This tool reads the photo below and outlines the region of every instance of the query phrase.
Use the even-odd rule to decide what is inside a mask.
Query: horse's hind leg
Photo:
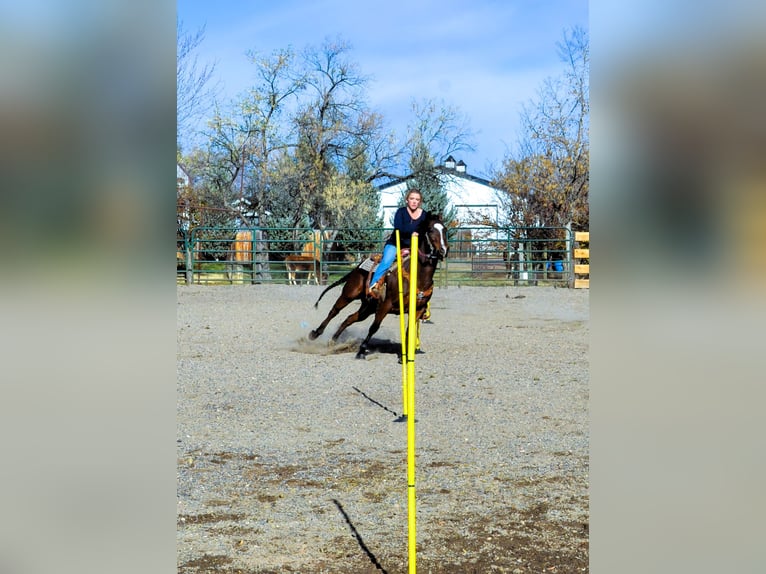
[[[309,337],[312,340],[321,335],[329,322],[345,307],[351,302],[358,298],[363,289],[363,275],[357,270],[350,272],[346,277],[346,282],[340,295],[333,306],[328,315],[318,328],[310,332]],[[335,336],[336,338],[340,330]]]
[[[309,339],[313,340],[320,336],[324,331],[326,327],[333,318],[337,316],[339,312],[349,304],[351,300],[341,295],[331,309],[324,321],[315,329],[309,333]]]
[[[360,309],[348,316],[339,327],[332,337],[332,341],[337,341],[340,335],[347,327],[356,322],[362,321],[371,315],[375,308],[375,303],[371,304],[367,302],[364,302]]]

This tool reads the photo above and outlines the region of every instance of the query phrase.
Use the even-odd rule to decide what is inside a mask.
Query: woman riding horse
[[[405,198],[405,206],[398,208],[394,216],[394,230],[390,235],[384,246],[381,260],[375,269],[374,273],[370,279],[367,295],[379,299],[385,295],[381,290],[383,284],[379,281],[392,265],[396,256],[396,231],[399,231],[399,238],[403,258],[408,255],[412,236],[418,229],[428,215],[422,208],[422,195],[419,189],[412,188],[407,191]]]
[[[323,291],[315,304],[315,308],[326,292],[335,287],[344,284],[342,291],[324,321],[308,335],[312,341],[322,334],[330,321],[344,308],[353,301],[359,299],[362,303],[359,309],[346,318],[332,337],[334,342],[350,324],[364,320],[374,313],[375,317],[366,337],[361,344],[356,358],[365,358],[371,337],[378,330],[383,319],[388,313],[400,314],[397,274],[389,273],[384,276],[386,287],[384,296],[379,299],[368,297],[366,291],[369,274],[362,263]],[[438,262],[446,257],[448,253],[446,230],[440,215],[426,214],[418,228],[419,237],[422,237],[418,251],[416,319],[421,319],[426,310],[433,291],[433,279]],[[403,292],[409,293],[409,276],[404,272],[403,277]],[[410,267],[403,261],[403,272]],[[405,306],[404,313],[409,312]]]

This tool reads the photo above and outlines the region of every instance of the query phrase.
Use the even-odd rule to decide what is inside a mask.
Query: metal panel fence
[[[380,252],[392,228],[358,229],[327,229],[320,232],[308,229],[264,228],[210,228],[198,227],[185,234],[179,234],[177,246],[177,283],[225,284],[288,283],[291,278],[286,262],[295,258],[298,263],[294,278],[296,283],[330,284],[352,269],[368,256]],[[574,233],[565,227],[508,228],[464,227],[449,229],[450,252],[447,259],[440,264],[435,279],[438,286],[481,285],[549,285],[572,286],[574,282]]]

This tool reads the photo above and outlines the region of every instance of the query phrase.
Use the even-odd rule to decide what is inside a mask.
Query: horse
[[[312,232],[312,239],[304,244],[302,250],[301,255],[305,257],[313,258],[319,261],[322,256],[323,248],[325,251],[332,242],[338,230],[333,231],[327,230],[314,229]]]
[[[290,254],[285,257],[285,267],[287,272],[288,284],[297,285],[301,274],[306,277],[306,283],[309,284],[313,278],[316,285],[319,285],[318,270],[320,262],[313,256]]]
[[[380,300],[366,296],[366,285],[371,269],[367,270],[364,261],[348,273],[328,287],[321,293],[314,306],[318,308],[319,302],[327,291],[344,284],[341,294],[322,323],[309,333],[309,339],[314,340],[322,334],[330,321],[344,308],[354,300],[361,300],[361,307],[345,319],[332,337],[333,342],[337,341],[342,332],[353,323],[364,320],[374,313],[375,318],[356,355],[356,359],[364,359],[369,351],[368,345],[371,338],[379,328],[383,319],[390,313],[400,315],[398,283],[397,275],[389,270],[385,276],[385,296]],[[446,228],[440,215],[429,214],[418,229],[420,243],[418,252],[416,320],[420,320],[426,312],[434,287],[433,278],[439,261],[446,258],[449,250]],[[409,268],[409,256],[403,260],[403,292],[409,294],[409,274],[405,272]],[[408,313],[408,309],[405,305],[404,313]],[[409,300],[407,295],[404,302]]]
[[[334,239],[338,231],[314,229],[312,233],[312,239],[303,244],[301,254],[290,254],[285,259],[285,265],[289,284],[297,284],[296,272],[305,272],[308,284],[313,276],[316,285],[326,284],[327,272],[320,273],[323,261],[341,261],[346,259],[343,253],[339,251]]]

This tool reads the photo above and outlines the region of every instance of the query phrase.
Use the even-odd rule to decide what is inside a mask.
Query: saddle
[[[368,280],[371,278],[382,258],[382,254],[374,254],[365,259],[358,267],[368,273]],[[403,276],[408,279],[409,273],[406,263],[409,261],[409,254],[403,258],[403,263],[405,263],[403,270]],[[383,276],[383,277],[392,272],[396,272],[398,263],[396,258],[390,267]]]
[[[371,288],[370,281],[374,273],[382,258],[382,254],[375,254],[370,256],[361,263],[359,267],[368,273],[366,288],[367,293],[371,293]],[[385,281],[382,281],[387,275],[397,270],[398,262],[396,258],[392,264],[381,277],[379,281],[381,285],[377,294],[373,292],[373,296],[381,299],[385,298]],[[403,258],[403,268],[402,270],[403,278],[409,280],[409,274],[406,262],[409,261],[409,254]]]

